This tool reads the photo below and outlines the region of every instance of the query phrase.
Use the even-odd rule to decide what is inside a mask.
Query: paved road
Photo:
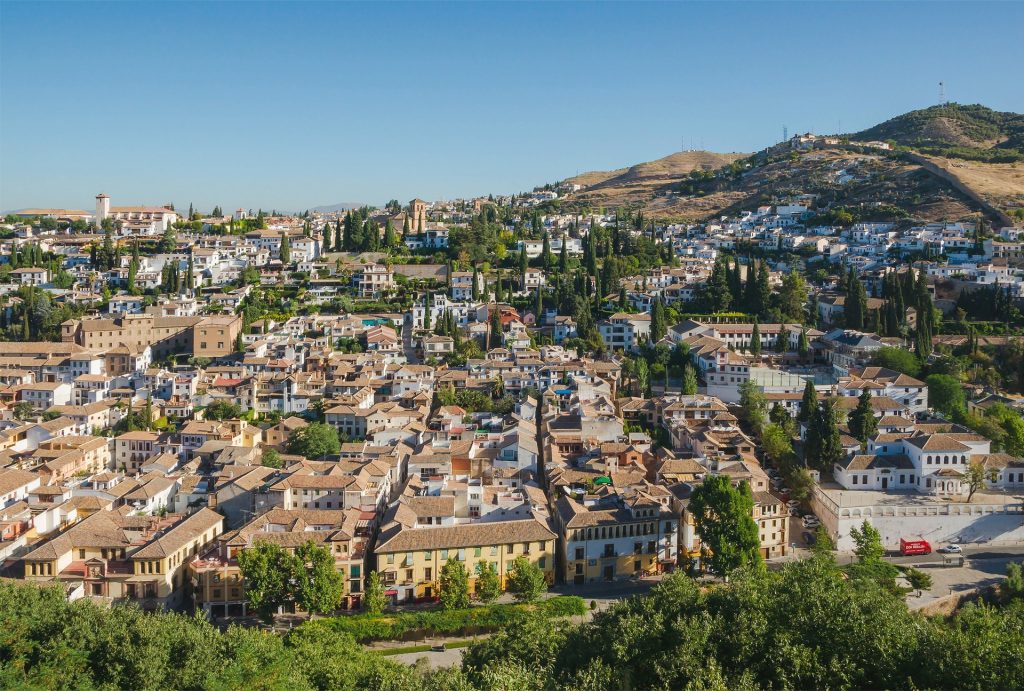
[[[390,656],[387,659],[391,660],[411,666],[416,664],[421,659],[425,660],[428,667],[433,668],[449,667],[461,664],[463,655],[465,648],[447,649],[442,652],[435,652],[431,651],[401,654]]]

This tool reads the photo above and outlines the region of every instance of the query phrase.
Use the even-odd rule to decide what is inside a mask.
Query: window
[[[514,553],[514,545],[509,543],[506,547],[506,553],[510,555]]]

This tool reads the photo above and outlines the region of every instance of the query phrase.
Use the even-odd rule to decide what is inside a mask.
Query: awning
[[[393,596],[398,595],[398,591],[395,589],[389,589],[384,592],[385,595],[389,596]]]

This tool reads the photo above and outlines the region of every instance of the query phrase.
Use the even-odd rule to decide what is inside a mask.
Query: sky
[[[1011,27],[1024,27],[1023,3],[781,3],[469,3],[15,2],[0,2],[0,211],[39,206],[92,209],[96,193],[111,194],[113,205],[174,203],[176,207],[298,210],[345,201],[381,205],[389,199],[445,199],[522,191],[585,171],[619,168],[693,147],[723,152],[758,150],[797,132],[858,131],[900,113],[937,103],[942,80],[949,100],[1024,113],[1024,41],[1013,41]]]

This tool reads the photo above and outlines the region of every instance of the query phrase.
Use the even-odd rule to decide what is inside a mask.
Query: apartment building
[[[261,542],[278,545],[290,552],[309,542],[328,549],[333,556],[336,570],[345,577],[342,605],[346,609],[357,608],[361,601],[369,545],[375,526],[375,516],[354,508],[340,510],[271,508],[268,512],[254,518],[239,529],[223,533],[209,550],[189,563],[196,606],[212,617],[245,616],[249,613],[245,589],[245,580],[238,565],[237,555]]]
[[[565,582],[579,585],[601,581],[625,580],[638,575],[659,573],[674,568],[678,555],[679,516],[669,508],[669,495],[654,488],[656,496],[644,491],[605,492],[597,495],[574,489],[559,495],[555,503],[555,514],[559,522]]]
[[[206,508],[188,516],[170,515],[165,517],[130,515],[107,511],[94,513],[60,534],[31,550],[23,559],[26,580],[37,582],[55,582],[63,584],[72,594],[112,602],[136,601],[145,609],[180,608],[187,604],[185,595],[188,589],[186,564],[222,533],[222,516]]]

